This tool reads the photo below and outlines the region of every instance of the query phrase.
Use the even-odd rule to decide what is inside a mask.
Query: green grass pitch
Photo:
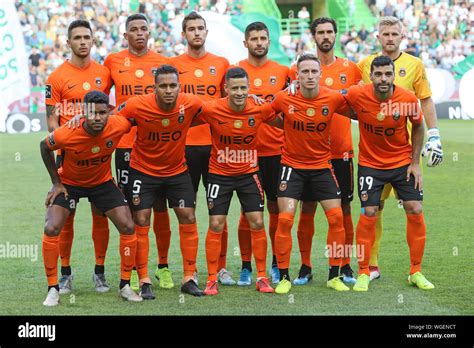
[[[71,263],[75,275],[73,295],[63,295],[60,306],[46,309],[42,304],[46,294],[47,286],[41,255],[41,243],[45,213],[44,198],[51,184],[41,160],[38,145],[45,132],[15,135],[0,135],[1,144],[0,159],[2,166],[0,177],[0,246],[25,244],[37,246],[38,260],[8,257],[0,258],[1,302],[0,315],[283,315],[474,315],[472,300],[472,258],[474,246],[473,230],[474,186],[474,121],[443,120],[440,124],[445,160],[439,168],[424,168],[425,213],[427,225],[427,236],[423,272],[437,287],[432,291],[423,291],[407,286],[409,257],[405,234],[405,215],[393,198],[386,204],[380,264],[383,278],[372,283],[368,293],[345,292],[339,293],[326,288],[327,262],[323,255],[327,226],[322,209],[318,206],[312,256],[314,280],[310,285],[299,287],[294,286],[289,295],[259,294],[253,285],[245,288],[220,286],[220,295],[213,297],[194,298],[180,293],[179,287],[169,290],[160,289],[154,279],[157,300],[136,304],[126,303],[118,298],[119,261],[118,248],[118,233],[111,223],[111,234],[106,264],[106,271],[111,288],[110,293],[100,294],[95,292],[91,280],[94,264],[90,209],[87,200],[79,204],[75,222],[75,233]],[[238,277],[240,262],[237,234],[239,208],[235,194],[228,219],[229,227],[228,268]],[[200,235],[198,257],[201,287],[205,282],[206,270],[204,241],[208,225],[207,210],[201,186],[198,199],[197,218]],[[179,285],[182,270],[176,219],[171,211],[172,235],[170,254],[170,265],[175,283]],[[299,268],[300,258],[297,243],[295,225],[290,273],[294,278]],[[150,230],[150,275],[154,272],[157,254],[154,234]],[[356,193],[353,205],[353,220],[357,223],[360,206]],[[354,143],[357,144],[358,132],[353,124]],[[352,259],[353,268],[357,270],[356,260]],[[270,247],[268,261],[270,265]]]

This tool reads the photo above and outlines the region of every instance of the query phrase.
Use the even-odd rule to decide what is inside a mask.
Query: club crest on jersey
[[[107,148],[111,148],[113,146],[113,142],[114,141],[111,140],[107,141],[106,146]]]
[[[162,125],[165,127],[169,126],[170,122],[170,120],[165,118],[165,119],[162,120]]]
[[[124,103],[120,104],[117,110],[117,111],[121,111],[126,105],[126,102],[122,102]]]
[[[332,78],[331,77],[327,77],[325,80],[325,84],[328,86],[332,86],[334,82]]]
[[[184,112],[183,112],[179,114],[178,119],[178,123],[182,124],[184,122],[185,118]]]
[[[325,105],[322,108],[322,115],[324,116],[328,116],[329,114],[329,107]]]
[[[51,99],[52,97],[52,85],[48,84],[47,86],[46,84],[45,91],[45,98],[47,99]]]
[[[344,67],[348,67],[349,66],[349,62],[347,58],[345,60],[344,58],[343,65]]]
[[[315,110],[312,108],[308,108],[306,111],[307,116],[310,116],[311,117],[315,115]]]
[[[362,191],[361,194],[361,201],[366,202],[368,199],[368,195],[367,191]]]
[[[234,123],[234,127],[237,128],[241,128],[243,123],[241,120],[236,120]]]
[[[140,203],[140,199],[139,195],[133,195],[132,200],[133,205],[139,205]]]
[[[194,75],[197,77],[202,77],[203,75],[203,71],[201,69],[197,69],[194,71]]]
[[[254,81],[254,85],[257,87],[260,87],[262,84],[262,80],[260,78],[256,78]]]
[[[209,69],[211,75],[215,75],[216,73],[216,68],[214,66],[210,66]]]
[[[95,80],[95,84],[97,87],[101,87],[102,83],[102,79],[100,77],[96,77]]]
[[[275,85],[277,81],[277,77],[275,76],[270,76],[270,84]]]
[[[151,69],[152,75],[152,76],[156,76],[157,68],[153,68]]]
[[[279,190],[281,191],[285,191],[287,188],[287,183],[285,182],[281,182],[279,186]]]
[[[376,117],[377,117],[377,120],[382,121],[385,119],[385,115],[381,112],[379,112]]]
[[[254,127],[255,123],[255,120],[253,116],[251,116],[248,121],[248,125],[251,127]]]
[[[392,116],[395,121],[398,121],[400,118],[400,113],[398,111],[394,111]]]
[[[343,85],[344,84],[348,81],[347,80],[346,74],[340,74],[340,81]]]
[[[404,77],[406,74],[406,69],[402,67],[401,67],[399,71],[399,75],[400,77]]]
[[[98,146],[96,146],[92,148],[91,151],[91,152],[95,154],[99,152],[100,152],[100,147]]]
[[[84,82],[82,86],[84,90],[89,90],[91,87],[90,83],[86,82]]]

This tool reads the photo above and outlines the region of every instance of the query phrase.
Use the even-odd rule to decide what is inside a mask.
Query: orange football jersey
[[[275,119],[276,115],[269,103],[261,105],[257,105],[252,99],[248,99],[245,107],[242,111],[238,112],[233,111],[228,104],[228,98],[222,98],[215,101],[205,103],[197,119],[201,123],[209,123],[212,137],[212,146],[211,155],[209,163],[209,173],[230,176],[242,175],[255,172],[259,170],[258,164],[257,145],[256,138],[259,127],[265,122],[269,122]]]
[[[414,124],[422,124],[422,116],[417,97],[410,91],[396,85],[392,97],[384,101],[376,99],[372,83],[361,86],[352,86],[345,97],[350,106],[355,110],[358,116],[360,137],[359,148],[359,165],[380,169],[393,169],[409,164],[412,157],[412,148],[407,127],[407,118]]]
[[[320,81],[320,85],[333,89],[338,90],[343,94],[347,94],[347,90],[350,86],[358,84],[361,79],[361,74],[356,64],[345,58],[334,57],[337,59],[332,64],[328,65],[321,65],[322,75]],[[351,123],[350,119],[336,113],[332,121],[332,125],[330,131],[331,155],[333,159],[353,158],[354,154],[352,142]],[[292,79],[296,79],[296,64],[291,67],[291,75]]]
[[[208,101],[222,97],[222,93],[224,90],[225,74],[229,66],[229,62],[223,57],[217,56],[208,52],[204,56],[199,59],[194,58],[185,53],[179,56],[170,58],[170,64],[176,67],[179,72],[179,78],[182,92],[194,94],[199,97],[204,101]],[[211,145],[212,141],[208,124],[199,126],[191,128],[188,133],[186,141],[186,145]]]
[[[130,98],[118,108],[118,114],[128,118],[134,118],[137,124],[137,136],[133,145],[130,162],[130,167],[149,175],[161,177],[175,176],[187,170],[185,158],[185,145],[186,135],[194,117],[202,106],[202,101],[195,95],[180,93],[174,109],[170,111],[165,111],[158,107],[155,93]]]
[[[154,72],[156,68],[168,62],[168,58],[161,55],[150,50],[144,55],[139,57],[130,53],[127,48],[117,53],[112,53],[106,57],[104,64],[109,70],[111,75],[112,81],[115,86],[115,94],[117,107],[131,97],[139,95],[153,93],[155,88],[154,81]],[[136,128],[134,127],[131,131],[122,138],[117,148],[132,148],[133,143],[136,135]]]
[[[61,126],[75,116],[83,113],[83,97],[89,92],[93,90],[98,90],[103,92],[109,94],[111,86],[111,79],[109,70],[96,62],[91,60],[88,66],[80,68],[72,64],[67,60],[53,71],[49,76],[46,82],[45,97],[45,101],[46,105],[55,106],[59,116],[59,123]]]
[[[258,67],[251,65],[246,58],[235,65],[245,69],[249,76],[249,92],[267,100],[271,101],[276,93],[282,90],[287,86],[288,80],[289,68],[273,61],[269,60],[263,65]],[[269,156],[280,155],[283,144],[283,130],[271,126],[267,124],[263,124],[259,129],[257,139],[257,146],[258,156]]]
[[[277,93],[272,103],[272,105],[276,112],[282,112],[284,120],[284,144],[282,152],[282,163],[297,169],[316,169],[331,168],[330,133],[331,124],[335,111],[342,113],[346,112],[348,108],[343,95],[337,91],[321,86],[320,85],[318,95],[313,99],[308,99],[302,96],[300,89],[295,96],[290,96],[284,91]]]
[[[62,126],[50,133],[46,138],[46,143],[51,150],[56,150],[61,149],[63,157],[63,162],[58,171],[62,183],[82,187],[94,187],[112,179],[111,168],[111,164],[112,154],[118,144],[121,137],[129,131],[132,126],[129,121],[117,115],[111,115],[108,119],[107,123],[102,132],[95,136],[90,135],[83,127],[85,121],[83,118],[79,127],[73,128],[69,128]]]

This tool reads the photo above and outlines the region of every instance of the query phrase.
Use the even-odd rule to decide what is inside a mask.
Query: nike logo
[[[364,109],[363,107],[361,110],[361,112],[362,112],[366,113],[370,111]]]
[[[128,70],[119,70],[119,74],[120,73],[128,72]]]
[[[179,72],[179,75],[187,73],[189,71],[182,71],[184,72]]]
[[[86,152],[87,151],[73,151],[76,153],[74,154],[78,154]]]
[[[264,207],[264,204],[259,204],[259,207],[262,208]]]
[[[76,84],[72,85],[68,85],[68,89],[71,89],[75,87],[76,86],[78,85]]]
[[[337,191],[337,195],[340,195],[341,193],[341,191]]]
[[[223,122],[219,121],[218,122],[219,125],[224,124],[228,123],[227,122]]]

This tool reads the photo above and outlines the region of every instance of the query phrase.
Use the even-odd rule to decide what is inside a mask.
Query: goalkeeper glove
[[[426,157],[428,159],[427,164],[428,167],[434,167],[438,165],[442,162],[443,158],[443,154],[439,131],[437,128],[432,128],[427,131],[428,139],[422,151],[422,157]]]

